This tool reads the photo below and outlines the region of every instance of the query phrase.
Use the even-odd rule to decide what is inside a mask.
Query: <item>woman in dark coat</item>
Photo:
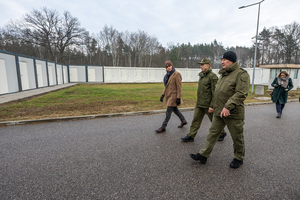
[[[289,74],[285,71],[281,71],[278,76],[278,77],[275,78],[271,85],[274,87],[272,99],[275,104],[276,102],[276,106],[277,114],[278,112],[277,118],[280,118],[284,107],[288,97],[288,91],[289,91],[293,88],[293,84],[291,78],[289,78]]]

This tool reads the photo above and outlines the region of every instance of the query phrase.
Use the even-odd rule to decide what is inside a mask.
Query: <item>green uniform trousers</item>
[[[222,118],[219,116],[214,116],[209,130],[209,134],[207,136],[205,144],[203,149],[202,149],[198,152],[203,156],[207,158],[209,157],[212,151],[212,150],[218,139],[221,134],[221,130],[227,125],[233,141],[234,155],[235,158],[241,161],[244,159],[245,153],[245,149],[243,131],[244,120],[240,119],[224,118],[226,117]]]
[[[190,127],[190,131],[188,135],[190,137],[194,139],[200,127],[203,120],[205,114],[207,115],[210,120],[211,121],[212,121],[213,115],[213,113],[208,113],[208,108],[201,108],[196,106],[194,112],[194,114],[192,122]],[[225,132],[225,131],[223,128],[220,133],[221,133],[222,136]]]

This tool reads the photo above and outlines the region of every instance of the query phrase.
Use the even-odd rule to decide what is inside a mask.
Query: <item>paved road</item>
[[[188,133],[189,126],[178,130],[179,120],[173,113],[165,134],[155,134],[154,130],[160,126],[165,114],[145,115],[62,122],[6,127],[0,129],[0,199],[300,199],[300,127],[299,103],[287,103],[282,119],[277,119],[274,104],[246,107],[245,135],[246,145],[246,157],[243,165],[237,169],[230,169],[229,164],[233,158],[232,142],[230,136],[226,137],[224,141],[217,143],[206,165],[194,161],[189,157],[189,153],[196,153],[204,144],[210,123],[206,116],[194,143],[181,143],[180,138]],[[193,112],[182,112],[190,123],[192,119]]]

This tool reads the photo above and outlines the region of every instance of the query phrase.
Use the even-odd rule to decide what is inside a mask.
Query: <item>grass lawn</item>
[[[156,110],[162,110],[167,108],[159,100],[162,92],[164,88],[163,83],[157,83],[153,84],[79,84],[75,86],[35,97],[8,103],[0,104],[0,121],[9,121],[20,120],[37,119],[58,117],[75,116],[117,113]],[[183,83],[182,97],[184,102],[181,108],[194,107],[196,102],[197,87],[198,83]],[[261,102],[265,100],[254,99],[259,96],[251,92],[250,94],[251,88],[249,88],[249,95],[244,103]],[[300,89],[289,92],[290,99],[300,98]],[[265,95],[258,95],[260,96],[270,97],[270,91],[266,91],[268,87],[265,87]]]

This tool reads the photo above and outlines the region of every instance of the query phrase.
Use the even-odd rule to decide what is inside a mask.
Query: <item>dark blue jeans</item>
[[[277,101],[276,106],[277,113],[278,112],[282,112],[283,108],[284,108],[285,104],[279,104]]]
[[[167,107],[166,113],[166,117],[162,125],[162,129],[163,128],[165,129],[167,126],[168,122],[170,119],[172,112],[174,112],[179,118],[182,123],[185,123],[186,121],[186,120],[180,111],[177,107]]]

